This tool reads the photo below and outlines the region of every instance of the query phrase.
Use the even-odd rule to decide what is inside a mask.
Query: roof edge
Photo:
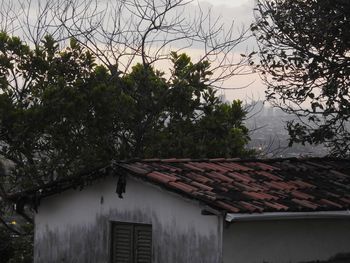
[[[134,158],[118,160],[112,162],[117,165],[120,163],[145,162],[162,162],[167,163],[190,162],[226,162],[224,161],[233,162],[265,162],[270,163],[284,161],[308,161],[319,160],[342,161],[349,161],[350,158],[342,158],[330,156],[319,156],[303,157],[305,156],[297,157],[287,157],[267,158],[247,157],[241,158],[237,157],[227,158],[173,158]]]
[[[225,219],[228,222],[251,221],[261,221],[276,220],[299,219],[323,219],[321,218],[328,219],[341,219],[350,218],[350,210],[343,210],[339,211],[326,211],[304,212],[277,212],[255,213],[250,214],[238,213],[227,213]]]

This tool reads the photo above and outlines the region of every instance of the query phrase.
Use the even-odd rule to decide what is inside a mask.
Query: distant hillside
[[[316,146],[312,145],[307,145],[295,144],[291,147],[288,147],[289,137],[286,127],[286,121],[294,119],[294,116],[287,114],[280,109],[264,105],[261,101],[253,102],[253,106],[248,107],[249,113],[246,122],[247,127],[251,130],[251,140],[249,147],[254,149],[261,153],[262,156],[271,157],[289,157],[312,156],[324,156],[328,154],[328,150],[325,146],[321,145]]]

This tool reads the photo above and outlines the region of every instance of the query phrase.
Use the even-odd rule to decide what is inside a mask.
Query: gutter
[[[236,213],[227,213],[225,219],[228,222],[252,221],[276,220],[300,219],[350,219],[350,210],[344,210],[342,211],[327,211],[305,212],[277,212],[255,213],[250,214]]]

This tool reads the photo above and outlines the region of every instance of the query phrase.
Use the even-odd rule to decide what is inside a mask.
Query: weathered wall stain
[[[222,223],[222,218],[215,216],[204,216],[200,214],[200,209],[197,204],[193,204],[155,188],[133,180],[128,180],[127,192],[123,200],[117,199],[112,182],[106,182],[87,191],[76,192],[71,195],[58,197],[44,201],[36,218],[35,247],[35,263],[45,263],[49,262],[56,263],[68,262],[77,263],[109,263],[109,233],[110,221],[130,222],[152,224],[153,246],[153,263],[177,263],[181,262],[202,263],[221,263],[221,231],[218,225]],[[82,207],[76,207],[79,202],[73,202],[74,198],[78,198],[82,202],[93,201],[90,205],[82,205]],[[82,213],[73,209],[85,209]],[[62,206],[61,202],[67,202],[66,207]],[[102,194],[105,202],[100,202]],[[94,195],[98,199],[94,203]],[[76,213],[70,216],[69,213]]]

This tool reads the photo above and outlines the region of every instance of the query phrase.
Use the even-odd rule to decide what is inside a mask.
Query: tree
[[[104,65],[98,65],[94,56],[73,38],[69,46],[61,50],[53,38],[46,36],[41,45],[32,49],[18,38],[0,33],[0,71],[2,78],[0,100],[0,153],[2,157],[12,163],[11,173],[15,176],[15,181],[7,181],[18,190],[41,185],[62,176],[76,174],[82,171],[108,164],[111,160],[135,157],[178,157],[186,155],[190,157],[213,157],[243,154],[245,145],[248,140],[248,132],[242,123],[245,113],[240,102],[236,101],[232,105],[221,103],[212,87],[206,83],[211,75],[210,64],[206,61],[194,65],[186,54],[172,53],[173,70],[169,79],[164,78],[164,73],[149,66],[145,67],[141,64],[134,65],[130,73],[115,78]],[[174,143],[174,135],[181,146],[176,149],[163,151],[160,142],[169,146]],[[218,147],[214,152],[204,148],[209,145],[208,140]],[[203,150],[196,151],[196,144]],[[186,146],[186,141],[192,142]]]
[[[248,131],[242,123],[246,114],[240,101],[235,101],[230,104],[221,102],[217,96],[215,91],[210,85],[206,84],[212,74],[209,63],[205,61],[194,65],[186,54],[179,55],[173,51],[172,56],[173,67],[169,80],[158,77],[163,75],[160,71],[155,72],[149,68],[144,68],[141,64],[137,65],[129,75],[125,77],[129,93],[131,91],[131,100],[134,104],[135,114],[131,119],[124,121],[130,131],[129,135],[134,135],[134,146],[127,152],[132,152],[133,156],[160,157],[188,157],[197,158],[240,156],[245,156],[249,153],[244,147],[249,140]]]
[[[189,2],[182,0],[131,0],[121,1],[103,0],[46,0],[42,1],[28,0],[10,1],[0,0],[0,157],[7,165],[6,172],[0,174],[1,218],[13,212],[13,207],[4,201],[9,194],[33,187],[38,187],[66,176],[76,175],[106,166],[113,160],[140,157],[196,157],[241,156],[251,154],[244,148],[249,139],[247,130],[242,123],[246,112],[240,102],[224,103],[217,98],[216,90],[222,88],[222,82],[233,76],[250,73],[246,69],[247,58],[235,56],[233,49],[247,38],[246,31],[234,32],[233,25],[225,25],[207,11],[198,8],[198,12],[187,11],[193,7]],[[181,52],[190,47],[203,50],[196,61]],[[15,210],[31,223],[31,211],[19,206]],[[29,232],[19,226],[17,235],[27,238]],[[156,68],[170,68],[169,72]],[[12,227],[2,220],[4,227]]]
[[[190,5],[184,0],[171,1],[167,0],[104,1],[90,0],[57,1],[49,0],[43,1],[21,0],[17,2],[2,1],[0,9],[1,26],[4,31],[0,35],[0,82],[2,93],[0,97],[0,154],[13,165],[12,171],[15,179],[8,179],[10,185],[22,188],[43,184],[49,180],[55,180],[62,175],[71,175],[106,164],[113,158],[143,157],[152,155],[173,156],[189,155],[208,156],[208,149],[185,152],[186,147],[179,146],[186,141],[199,145],[206,138],[213,138],[215,129],[206,134],[204,127],[210,122],[204,120],[217,114],[227,125],[222,126],[216,121],[216,127],[222,129],[222,136],[231,136],[232,147],[223,151],[216,149],[212,154],[235,155],[244,153],[243,147],[248,139],[247,132],[240,119],[245,117],[240,103],[223,106],[216,97],[214,89],[220,88],[220,83],[231,76],[248,73],[243,69],[248,58],[241,58],[236,61],[232,50],[245,39],[245,31],[234,34],[232,25],[227,27],[209,13],[201,10],[189,20],[182,15]],[[175,52],[192,45],[205,51],[195,63],[187,56]],[[172,152],[161,153],[156,138],[167,139],[166,145],[177,145]],[[161,63],[168,59],[168,66],[175,65],[170,73],[156,70],[157,63]],[[174,136],[178,133],[183,142],[171,142],[170,131]],[[187,138],[191,131],[202,129],[196,133],[199,139]],[[20,34],[23,39],[12,36],[16,33]],[[223,137],[220,144],[229,142]]]
[[[14,254],[13,249],[11,245],[11,240],[9,231],[6,231],[2,225],[0,227],[0,254],[2,255],[2,259],[4,262],[8,262],[9,260],[13,255]]]
[[[8,229],[5,228],[4,225],[0,225],[0,247],[1,263],[29,263],[33,262],[32,259],[33,244],[32,237],[33,237],[32,232],[32,226],[26,225],[28,229],[28,235],[22,236],[17,235]]]
[[[39,187],[67,176],[72,176],[108,165],[111,161],[130,158],[175,157],[195,157],[243,156],[251,153],[244,148],[249,140],[248,131],[243,124],[245,112],[240,101],[225,103],[219,100],[213,87],[208,83],[212,74],[209,61],[194,62],[185,54],[171,53],[172,66],[169,78],[165,78],[165,73],[155,69],[152,65],[135,64],[129,73],[116,76],[105,66],[100,64],[95,56],[75,39],[71,39],[69,45],[61,48],[52,36],[46,36],[40,45],[31,47],[20,39],[2,32],[0,36],[0,146],[0,157],[8,163],[0,178],[1,210],[3,215],[11,213],[12,207],[4,202],[9,194],[35,187]],[[30,212],[18,204],[15,211],[31,222]],[[19,229],[12,232],[27,238],[29,233]],[[10,230],[11,228],[4,219],[0,221]]]
[[[316,144],[324,143],[330,147],[332,154],[339,156],[348,156],[350,152],[350,133],[349,129],[350,107],[349,87],[350,81],[350,2],[345,0],[295,0],[258,0],[256,12],[256,21],[251,27],[257,39],[260,50],[260,62],[259,69],[267,86],[267,98],[273,105],[297,116],[297,119],[286,124],[290,135],[290,144],[296,142]]]

